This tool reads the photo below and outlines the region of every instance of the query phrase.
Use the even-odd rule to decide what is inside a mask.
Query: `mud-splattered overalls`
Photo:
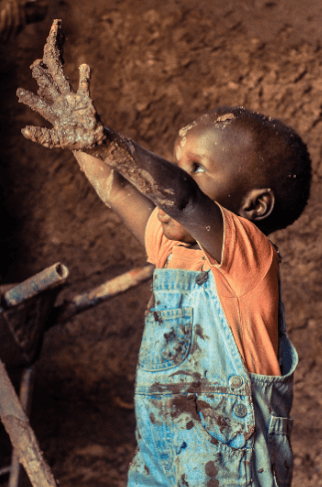
[[[155,301],[146,318],[137,371],[135,405],[136,410],[138,450],[129,470],[128,487],[203,487],[290,486],[292,471],[292,455],[289,440],[292,421],[289,417],[292,401],[292,384],[293,374],[298,360],[296,351],[286,335],[283,305],[280,303],[279,338],[282,376],[278,377],[253,374],[246,370],[217,295],[216,286],[212,272],[201,272],[172,269],[157,269],[154,274],[153,288]]]

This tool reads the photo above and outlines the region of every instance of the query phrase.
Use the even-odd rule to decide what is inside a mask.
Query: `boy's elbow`
[[[167,213],[175,219],[185,219],[185,217],[190,215],[198,205],[198,200],[199,202],[201,196],[204,196],[197,184],[193,179],[188,176],[187,178],[181,178],[178,182],[178,184],[174,184],[174,187],[172,193],[173,196],[169,200],[166,205],[158,204]]]

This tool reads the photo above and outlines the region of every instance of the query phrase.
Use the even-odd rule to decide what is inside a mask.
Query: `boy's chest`
[[[172,249],[172,252],[167,258],[164,265],[164,268],[169,269],[178,269],[196,271],[204,271],[209,269],[210,267],[205,255],[200,249],[195,249],[187,248],[179,246]]]

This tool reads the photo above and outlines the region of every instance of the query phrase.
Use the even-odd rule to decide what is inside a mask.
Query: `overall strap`
[[[279,296],[278,319],[278,360],[282,375],[283,373],[283,366],[282,347],[283,337],[285,337],[287,333],[286,327],[285,314],[285,309],[284,304],[282,300],[281,281],[280,275],[280,271],[278,269],[278,280]],[[277,254],[279,259],[278,263],[280,264],[282,261],[282,256],[278,248],[274,243],[269,240],[271,244],[274,248]]]

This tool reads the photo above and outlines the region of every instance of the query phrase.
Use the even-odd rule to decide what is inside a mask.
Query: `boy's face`
[[[237,128],[222,124],[218,129],[212,122],[207,125],[195,125],[183,135],[177,138],[174,149],[174,162],[194,179],[202,191],[212,200],[217,202],[224,207],[238,214],[244,196],[247,190],[244,176],[251,166],[251,138]],[[158,216],[162,224],[165,236],[170,239],[192,244],[196,241],[180,224],[167,215],[160,209]]]

